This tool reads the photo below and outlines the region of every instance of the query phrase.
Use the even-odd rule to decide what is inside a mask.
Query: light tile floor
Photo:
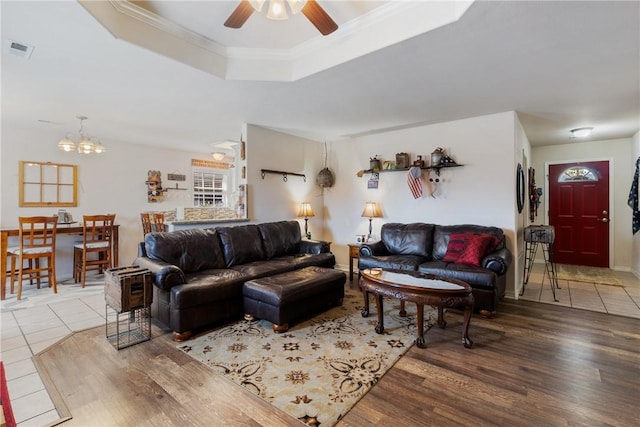
[[[47,286],[38,290],[35,286],[25,286],[21,300],[17,302],[15,294],[7,296],[0,306],[1,326],[0,357],[5,367],[8,390],[15,419],[18,426],[38,427],[48,425],[60,419],[58,414],[37,372],[31,357],[73,332],[105,324],[104,284],[101,277],[95,280],[88,281],[84,289],[71,281],[58,283],[58,293],[54,294]]]
[[[640,280],[630,272],[613,271],[623,286],[616,286],[564,280],[558,279],[560,289],[556,289],[557,303],[553,298],[553,294],[548,276],[544,274],[544,264],[536,262],[533,266],[529,281],[526,285],[524,293],[518,298],[529,300],[618,315],[640,318]]]
[[[58,283],[58,294],[53,294],[49,288],[36,289],[30,286],[25,286],[22,299],[17,301],[14,294],[0,302],[1,330],[0,360],[4,362],[11,402],[18,427],[40,427],[57,421],[59,416],[36,370],[31,357],[74,331],[104,325],[105,319],[104,283],[101,276],[96,276],[84,289],[71,281]],[[548,278],[543,279],[544,264],[535,264],[521,299],[531,300],[589,310],[640,318],[640,280],[630,273],[615,272],[625,287],[617,287],[578,282],[559,281],[560,289],[555,292],[559,301],[554,303]]]

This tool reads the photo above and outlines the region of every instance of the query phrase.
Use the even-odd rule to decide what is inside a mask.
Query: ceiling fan
[[[300,12],[324,35],[330,34],[336,30],[338,26],[335,22],[317,2],[316,0],[287,0],[291,10],[295,14]],[[224,26],[231,28],[240,28],[255,11],[260,12],[266,0],[241,0],[240,3],[224,23]],[[271,19],[286,19],[287,15],[285,9],[284,0],[269,0],[269,9],[267,17]]]

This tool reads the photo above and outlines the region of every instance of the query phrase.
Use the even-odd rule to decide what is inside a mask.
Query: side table
[[[105,273],[105,314],[106,324],[105,328],[107,340],[118,350],[137,344],[151,339],[151,318],[150,307],[153,299],[152,276],[149,270],[135,266],[108,269]]]
[[[353,281],[353,261],[359,259],[359,253],[361,245],[356,243],[350,243],[349,245],[348,243],[349,251],[349,277],[350,281]]]

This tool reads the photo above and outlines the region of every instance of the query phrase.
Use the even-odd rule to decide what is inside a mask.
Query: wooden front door
[[[609,161],[597,161],[549,165],[549,224],[555,227],[554,255],[556,263],[601,267],[609,267]]]

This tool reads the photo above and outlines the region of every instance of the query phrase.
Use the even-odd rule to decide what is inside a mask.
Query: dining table
[[[0,231],[0,300],[6,300],[7,266],[7,256],[8,242],[10,237],[19,236],[19,228],[2,228]],[[83,225],[77,225],[77,221],[71,223],[58,223],[56,230],[56,234],[83,235]],[[112,240],[114,266],[119,266],[118,244],[119,240],[119,225],[114,225]]]

